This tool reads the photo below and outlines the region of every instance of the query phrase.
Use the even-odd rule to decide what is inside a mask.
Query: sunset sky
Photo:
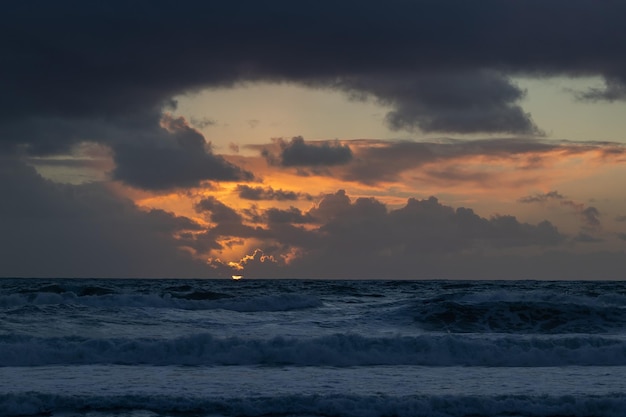
[[[626,2],[589,0],[271,1],[96,1],[12,1],[0,14],[0,196],[0,277],[193,277],[441,279],[626,279]]]

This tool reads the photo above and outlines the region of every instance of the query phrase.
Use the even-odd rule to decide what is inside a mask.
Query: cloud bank
[[[598,244],[607,216],[600,206],[583,204],[555,192],[526,196],[521,203],[557,204],[577,214],[581,229],[572,239],[549,221],[525,222],[512,215],[479,216],[472,208],[445,205],[435,198],[407,198],[402,205],[391,207],[378,198],[360,196],[354,200],[340,188],[346,184],[381,195],[386,187],[413,181],[443,188],[453,185],[517,190],[521,184],[540,182],[527,176],[561,160],[587,159],[615,164],[624,162],[624,145],[612,143],[573,143],[549,141],[523,105],[525,91],[513,82],[513,77],[599,76],[605,86],[574,94],[586,102],[626,100],[626,3],[619,1],[567,0],[528,0],[523,2],[446,0],[317,2],[189,1],[182,5],[160,0],[90,2],[37,0],[5,3],[0,19],[0,45],[4,54],[0,74],[0,191],[4,202],[0,208],[0,247],[5,255],[0,274],[48,276],[217,276],[242,267],[249,276],[436,278],[441,277],[579,277],[624,277],[624,251],[573,254],[566,245],[577,242]],[[177,107],[174,97],[210,89],[232,88],[257,83],[284,83],[339,92],[354,100],[369,100],[389,107],[383,121],[392,131],[471,136],[471,140],[409,141],[306,141],[300,136],[255,148],[264,153],[256,159],[270,163],[263,172],[245,156],[219,155],[198,129],[216,123],[210,118],[188,121],[171,115]],[[77,163],[69,156],[86,142],[110,151],[109,181],[71,186],[48,182],[23,162],[59,155],[58,165]],[[129,194],[194,196],[186,217],[165,210],[143,209],[118,193],[121,187]],[[327,181],[323,196],[314,203],[307,187],[268,183],[258,184],[268,172],[276,177],[295,170],[308,180]],[[235,248],[246,253],[234,261],[217,257]],[[240,197],[239,205],[221,199],[226,195]],[[615,230],[613,237],[623,242],[623,233]]]

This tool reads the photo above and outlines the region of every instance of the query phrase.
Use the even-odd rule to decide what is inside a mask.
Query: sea
[[[392,417],[569,416],[592,417],[626,416],[626,282],[267,280],[0,279],[0,416],[107,417],[272,417]]]

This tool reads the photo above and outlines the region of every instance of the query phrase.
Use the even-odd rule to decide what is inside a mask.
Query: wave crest
[[[411,365],[438,366],[559,366],[572,365],[595,366],[626,365],[626,340],[591,336],[546,337],[524,338],[514,336],[483,338],[454,335],[426,335],[411,337],[370,338],[357,335],[341,334],[305,339],[276,337],[269,339],[217,338],[207,333],[171,339],[91,339],[76,337],[40,338],[29,336],[0,336],[0,366],[32,366],[65,364],[182,365],[197,365],[334,366]]]

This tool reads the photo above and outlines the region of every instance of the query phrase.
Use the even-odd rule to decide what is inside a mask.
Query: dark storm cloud
[[[213,197],[207,197],[207,198],[200,200],[195,206],[196,211],[200,213],[205,212],[209,212],[209,217],[212,222],[219,223],[242,223],[242,217],[234,210]]]
[[[354,77],[338,80],[333,87],[346,91],[355,99],[365,100],[370,96],[382,104],[391,106],[393,110],[386,115],[386,123],[393,130],[420,130],[424,132],[454,132],[458,133],[499,132],[532,135],[541,135],[540,130],[533,122],[529,114],[525,113],[517,103],[523,98],[525,93],[501,74],[491,71],[451,72],[432,74],[402,74],[391,77]]]
[[[244,219],[232,210],[213,198],[202,200],[197,206],[198,211],[211,213],[211,220],[220,222],[211,232],[232,239],[251,237],[259,239],[257,249],[261,250],[240,263],[247,277],[264,277],[260,271],[245,265],[255,257],[267,256],[265,267],[277,268],[272,276],[306,277],[311,276],[331,278],[335,273],[339,277],[384,277],[386,273],[393,273],[393,277],[409,277],[415,271],[420,271],[418,277],[424,278],[423,273],[447,270],[445,266],[437,268],[432,262],[436,259],[446,265],[466,260],[468,253],[481,257],[486,252],[492,252],[501,257],[501,251],[519,248],[550,248],[566,242],[566,237],[550,222],[544,221],[534,224],[524,223],[509,215],[500,215],[487,218],[479,216],[471,209],[462,207],[454,208],[443,204],[433,197],[423,200],[409,199],[404,207],[392,211],[376,198],[358,198],[353,201],[342,189],[333,194],[325,195],[316,206],[305,213],[293,207],[287,210],[271,208],[260,214],[254,211],[255,222],[265,222],[263,226],[252,228],[243,224]]]
[[[0,141],[5,151],[26,146],[31,152],[61,152],[81,140],[111,142],[100,130],[155,127],[154,117],[173,104],[170,97],[206,87],[230,87],[246,81],[290,82],[341,90],[355,97],[371,97],[393,107],[386,120],[393,129],[420,129],[437,132],[501,132],[528,134],[537,131],[529,116],[518,105],[524,93],[509,80],[509,75],[602,75],[608,82],[605,90],[587,92],[587,99],[622,99],[626,77],[626,30],[621,19],[626,13],[626,3],[618,1],[569,0],[509,2],[487,0],[476,3],[459,0],[386,2],[384,7],[374,1],[316,2],[296,3],[279,0],[271,3],[243,2],[188,1],[180,5],[164,1],[111,1],[99,3],[62,0],[51,3],[46,1],[12,2],[4,6],[0,22],[0,45],[4,54],[0,77]],[[76,126],[94,125],[89,132]],[[28,136],[19,133],[30,129]]]
[[[268,223],[272,224],[279,223],[289,223],[296,224],[309,223],[313,223],[316,219],[309,213],[302,213],[299,209],[294,207],[290,207],[289,209],[285,210],[275,208],[271,208],[265,211],[265,217]]]
[[[240,238],[250,238],[254,237],[261,238],[267,237],[266,231],[259,227],[254,227],[244,224],[244,217],[232,208],[219,201],[214,197],[210,196],[197,202],[194,207],[197,213],[206,213],[208,218],[214,225],[209,230],[211,236],[231,237]]]
[[[338,251],[343,255],[351,251],[363,254],[359,248],[375,253],[379,251],[399,250],[404,254],[434,252],[454,252],[471,247],[477,243],[495,247],[505,247],[535,245],[554,245],[562,241],[563,237],[553,225],[546,221],[533,225],[522,223],[512,216],[495,216],[489,219],[480,217],[470,209],[461,207],[456,209],[442,204],[434,197],[424,200],[409,199],[404,207],[389,212],[384,204],[374,198],[359,198],[352,202],[343,189],[334,194],[327,195],[308,213],[322,223],[320,230],[325,237],[324,245],[331,252],[345,246],[344,250]]]
[[[308,200],[312,199],[311,195],[299,193],[292,191],[286,191],[281,189],[275,190],[270,186],[265,188],[260,186],[253,187],[243,184],[239,184],[236,189],[239,197],[243,199],[256,201],[265,200],[288,201],[294,201],[303,198]]]
[[[136,143],[121,143],[112,145],[116,167],[113,173],[113,178],[141,188],[153,190],[166,189],[176,187],[188,187],[197,186],[202,180],[233,181],[253,178],[252,174],[228,162],[220,156],[213,153],[202,134],[187,124],[183,118],[175,118],[165,115],[162,121],[163,127],[158,135],[165,136],[160,142]]]
[[[0,274],[4,276],[107,277],[206,277],[212,275],[205,264],[192,258],[186,251],[182,251],[183,241],[175,237],[181,234],[201,231],[200,226],[192,220],[159,210],[142,211],[129,200],[121,199],[99,184],[85,184],[78,186],[56,184],[43,179],[30,167],[14,161],[3,159],[0,165],[0,195],[9,196],[0,207],[0,250],[3,254]]]
[[[299,228],[299,246],[303,254],[283,267],[282,275],[302,276],[349,277],[391,277],[436,278],[442,275],[431,275],[450,270],[451,265],[467,265],[467,253],[472,253],[476,259],[482,258],[483,251],[525,247],[556,247],[566,239],[550,222],[544,221],[534,225],[521,222],[512,216],[481,217],[469,208],[455,208],[441,204],[435,197],[423,200],[409,199],[404,207],[392,211],[375,198],[359,198],[353,201],[342,189],[333,194],[326,195],[308,214],[315,218],[318,228],[307,231]],[[280,257],[275,245],[268,250],[263,249],[264,253],[272,255],[279,264]],[[272,229],[274,242],[281,242],[283,229]],[[255,270],[246,271],[246,276],[255,276]],[[471,271],[465,270],[466,274],[473,275]]]
[[[292,138],[289,142],[279,139],[274,140],[280,150],[278,156],[267,150],[262,151],[263,156],[267,159],[270,164],[277,164],[289,167],[296,166],[330,166],[346,164],[352,159],[352,153],[349,147],[341,144],[337,141],[334,142],[308,143],[300,136]]]

